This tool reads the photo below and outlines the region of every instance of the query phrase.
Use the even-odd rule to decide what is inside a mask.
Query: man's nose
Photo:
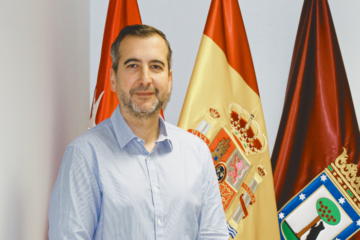
[[[141,75],[139,80],[141,84],[142,83],[145,86],[150,85],[148,84],[152,83],[151,71],[150,71],[149,67],[143,67],[141,70]]]

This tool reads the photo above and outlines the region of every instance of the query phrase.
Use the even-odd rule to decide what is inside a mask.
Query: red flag
[[[121,29],[128,25],[141,24],[141,19],[138,5],[136,0],[110,0],[109,3],[107,16],[104,33],[100,64],[98,74],[97,84],[94,93],[94,98],[91,111],[89,126],[90,128],[94,126],[107,118],[109,118],[116,107],[119,103],[116,93],[111,92],[109,78],[112,62],[110,54],[111,45],[115,40]]]
[[[358,162],[360,158],[360,134],[347,78],[332,18],[327,0],[305,0],[303,7],[295,44],[282,116],[275,145],[272,156],[272,161],[274,172],[274,181],[278,207],[280,208],[298,192],[310,182],[342,153],[344,147],[346,148],[349,156],[348,162]]]

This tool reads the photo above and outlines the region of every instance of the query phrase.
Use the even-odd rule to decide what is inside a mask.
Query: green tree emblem
[[[322,198],[318,200],[316,205],[319,217],[326,223],[330,225],[336,225],[340,222],[341,216],[340,212],[335,203],[334,203],[330,200],[326,198]]]

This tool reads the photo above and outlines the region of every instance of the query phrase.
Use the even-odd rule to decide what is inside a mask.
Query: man
[[[112,45],[111,54],[113,62],[110,79],[112,91],[117,93],[120,103],[112,116],[76,139],[67,147],[51,197],[49,216],[49,239],[122,239],[126,240],[143,239],[229,239],[214,167],[208,148],[201,140],[191,134],[165,122],[159,115],[159,111],[171,92],[172,81],[171,58],[171,48],[163,33],[155,28],[144,25],[132,25],[124,28]]]

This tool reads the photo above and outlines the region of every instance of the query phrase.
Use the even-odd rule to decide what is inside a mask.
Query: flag
[[[281,207],[316,177],[342,153],[344,146],[349,156],[348,163],[356,163],[360,158],[360,134],[347,78],[329,6],[327,0],[305,0],[302,11],[292,59],[282,116],[272,156],[272,161],[274,172],[274,182],[278,208]]]
[[[272,174],[265,123],[256,79],[250,51],[239,5],[237,0],[212,0],[204,32],[184,103],[178,125],[182,128],[199,137],[208,145],[214,162],[224,209],[230,236],[235,239],[279,239],[279,234]]]
[[[110,70],[112,63],[110,52],[111,46],[120,32],[121,29],[128,25],[141,24],[141,19],[138,5],[136,0],[110,0],[109,3],[104,33],[101,56],[96,87],[95,88],[89,123],[89,129],[107,118],[109,118],[119,103],[116,93],[112,92],[110,86]]]

